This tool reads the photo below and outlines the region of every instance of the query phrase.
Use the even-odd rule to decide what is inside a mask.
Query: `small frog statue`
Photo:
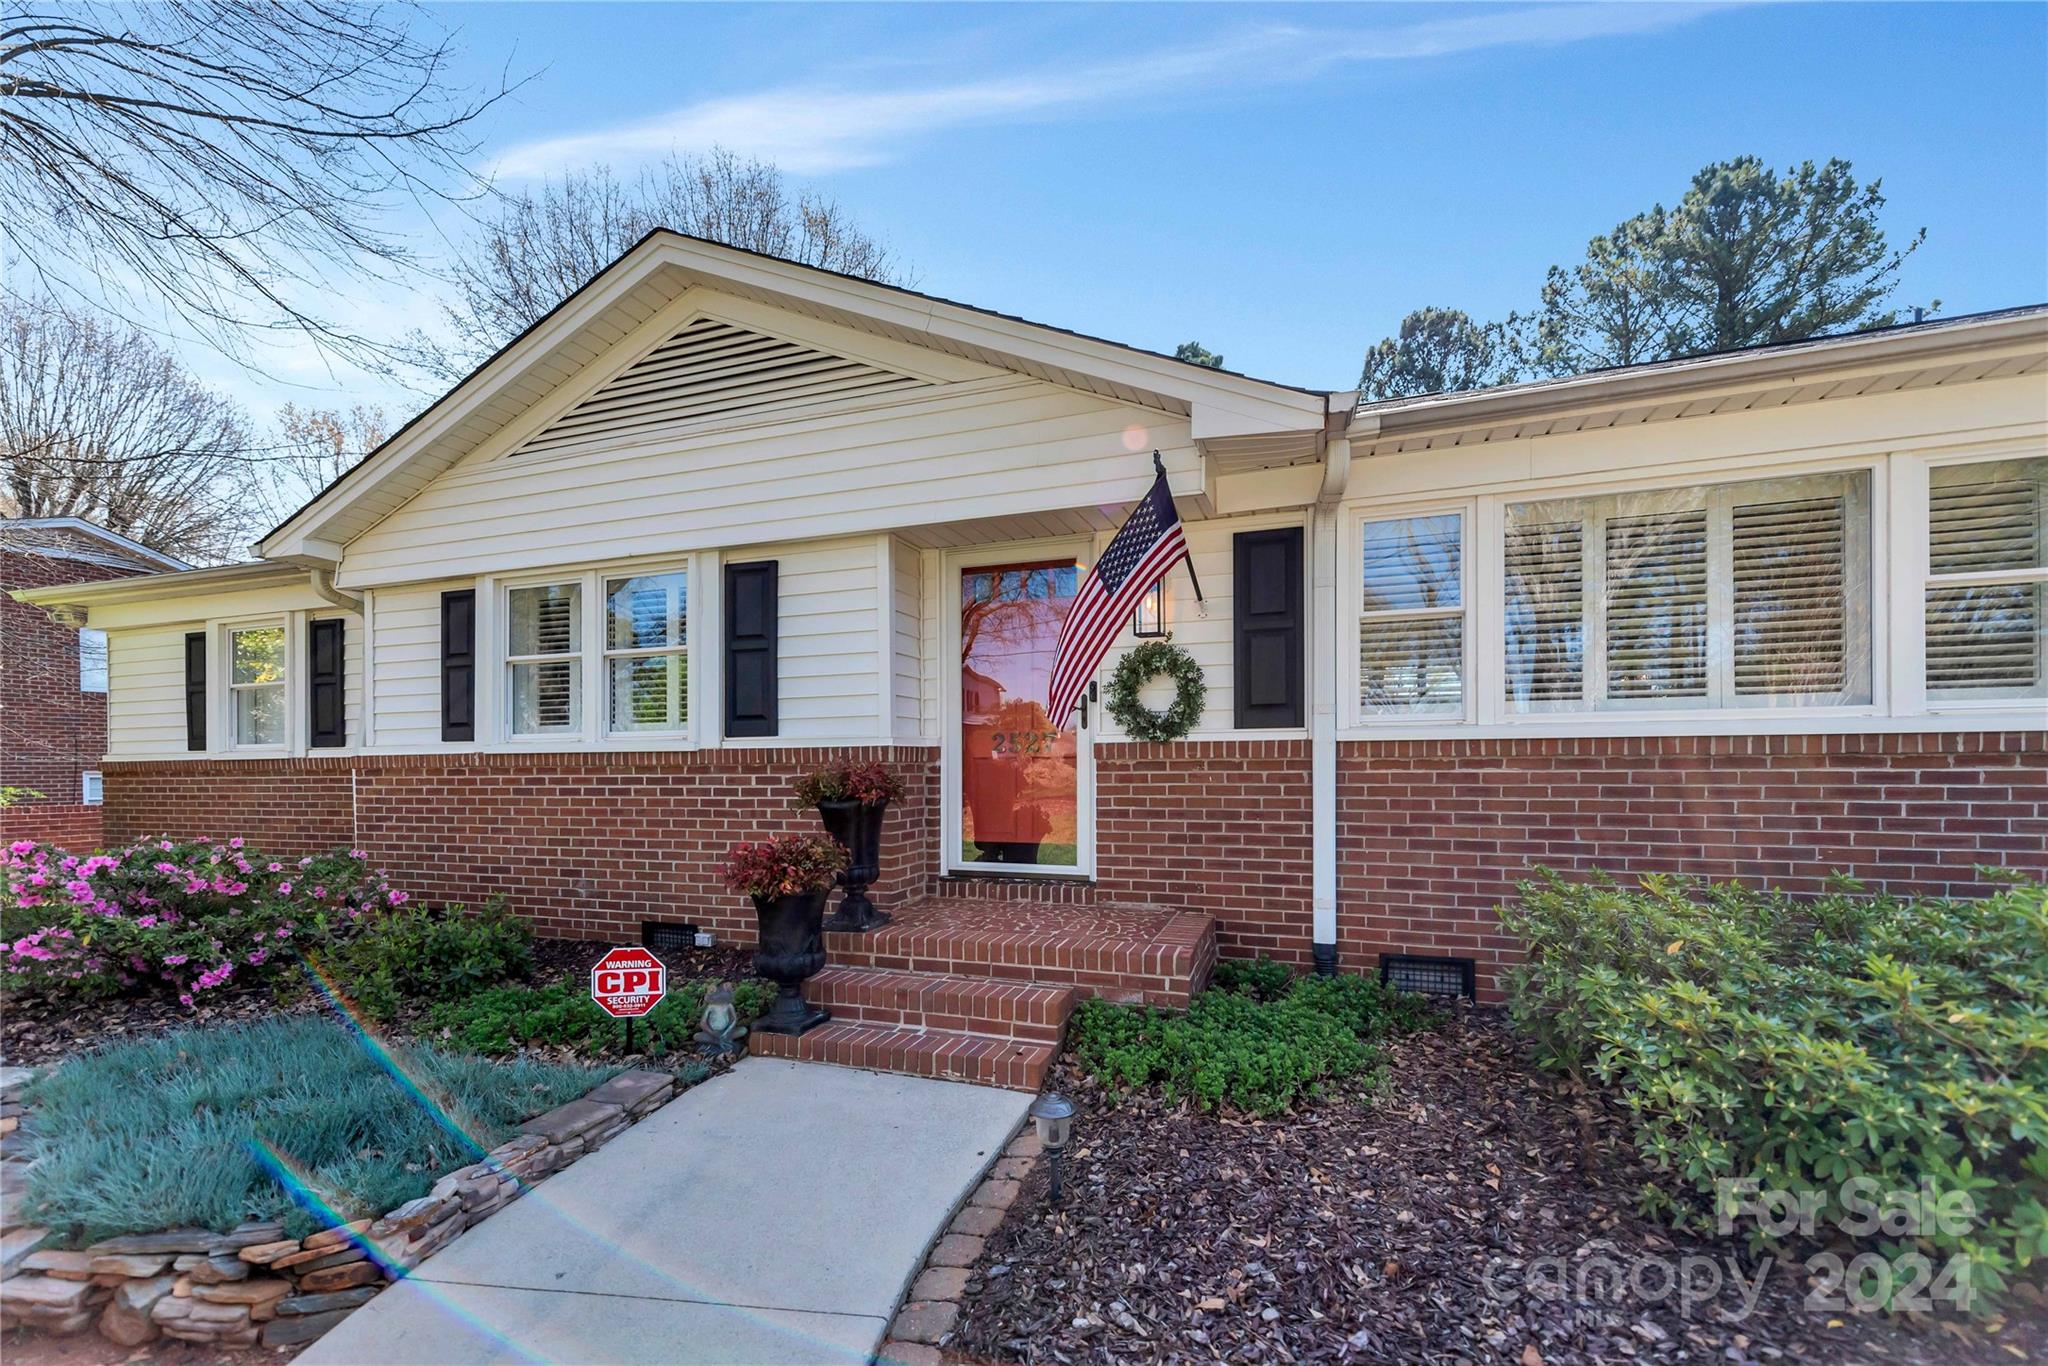
[[[694,1035],[695,1041],[708,1047],[714,1056],[727,1056],[740,1052],[742,1048],[740,1041],[749,1033],[747,1027],[739,1023],[732,986],[722,983],[710,991],[700,1022],[702,1026]]]

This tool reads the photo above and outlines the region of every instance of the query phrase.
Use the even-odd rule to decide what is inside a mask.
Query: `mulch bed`
[[[1754,1285],[1755,1268],[1737,1242],[1686,1236],[1634,1212],[1644,1174],[1633,1162],[1623,1123],[1536,1070],[1504,1023],[1484,1012],[1395,1044],[1380,1093],[1349,1091],[1272,1122],[1201,1115],[1148,1096],[1109,1098],[1064,1059],[1052,1084],[1079,1104],[1063,1210],[1047,1213],[1047,1165],[1041,1161],[975,1267],[950,1355],[1040,1362],[1227,1361],[1581,1362],[1654,1361],[1972,1362],[2042,1359],[2048,1334],[2036,1309],[1982,1326],[1916,1326],[1880,1317],[1808,1312],[1803,1266],[1769,1267],[1753,1313],[1733,1285],[1687,1312],[1652,1273],[1615,1297],[1501,1297],[1528,1284],[1519,1269],[1551,1256],[1574,1268],[1602,1253],[1629,1268],[1633,1257],[1713,1257],[1728,1282],[1731,1256]]]
[[[36,1066],[63,1059],[110,1042],[121,1042],[191,1026],[230,1024],[319,1009],[325,999],[306,987],[282,981],[274,985],[229,988],[202,994],[192,1010],[181,1006],[173,996],[156,994],[109,998],[82,1004],[72,999],[9,995],[0,1004],[0,1059],[9,1065]],[[609,941],[542,939],[534,944],[534,971],[524,980],[537,986],[557,982],[568,976],[582,976],[605,951],[617,945]],[[662,954],[674,984],[701,978],[741,980],[753,976],[752,950],[726,947],[703,950],[691,949]],[[424,1008],[407,1010],[387,1030],[392,1035],[433,1041]]]

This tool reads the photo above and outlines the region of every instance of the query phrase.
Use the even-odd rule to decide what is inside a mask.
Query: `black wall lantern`
[[[1132,631],[1134,636],[1141,638],[1160,638],[1167,634],[1165,617],[1164,580],[1160,579],[1139,600],[1134,612]]]

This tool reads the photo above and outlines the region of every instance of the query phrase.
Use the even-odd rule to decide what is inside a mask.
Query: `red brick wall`
[[[642,919],[691,920],[738,941],[752,939],[752,906],[719,886],[718,869],[732,844],[786,831],[822,832],[815,815],[791,807],[790,784],[823,758],[817,749],[741,749],[679,753],[407,755],[109,765],[105,780],[110,839],[241,835],[266,852],[295,855],[335,847],[360,847],[402,886],[435,901],[481,902],[501,893],[546,934],[637,939]],[[884,821],[883,878],[870,892],[882,908],[923,890],[935,853],[937,767],[934,750],[876,748],[842,752],[891,764],[910,790]]]
[[[1310,961],[1312,907],[1309,743],[1304,740],[1100,744],[1097,750],[1098,893],[1106,899],[1139,901],[1205,912],[1216,917],[1220,952],[1229,957],[1268,955],[1306,966]]]
[[[102,806],[73,803],[38,802],[0,809],[0,844],[26,839],[53,844],[70,852],[89,852],[102,847]]]
[[[80,691],[77,630],[57,624],[40,608],[13,600],[7,590],[128,577],[140,570],[0,548],[0,786],[28,788],[44,794],[42,800],[59,804],[77,804],[81,795],[81,772],[95,767],[107,748],[106,695]]]
[[[1565,873],[1676,871],[1812,892],[1834,871],[1898,892],[1948,894],[1983,890],[1975,865],[2001,865],[2048,878],[2048,732],[2025,733],[1398,741],[1342,743],[1339,762],[1340,959],[1348,969],[1369,965],[1383,950],[1476,957],[1487,993],[1498,996],[1498,968],[1515,954],[1494,913],[1526,869],[1538,863]]]

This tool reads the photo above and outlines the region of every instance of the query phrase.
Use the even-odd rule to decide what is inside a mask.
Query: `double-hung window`
[[[2048,698],[2048,457],[2029,460],[1940,465],[1929,471],[1928,576],[1925,598],[1925,682],[1930,700],[1993,700]]]
[[[1870,701],[1870,492],[1866,471],[1507,505],[1503,522],[1505,703],[1510,713],[1846,705]]]
[[[78,636],[80,674],[80,692],[105,694],[109,689],[109,658],[106,631],[87,627],[79,629]]]
[[[507,597],[509,633],[506,659],[511,733],[514,737],[576,735],[582,732],[582,588],[578,581],[511,588]]]
[[[233,744],[238,747],[279,747],[287,742],[286,632],[282,624],[232,628],[228,633],[230,716]]]
[[[1362,552],[1358,658],[1358,691],[1361,716],[1464,713],[1464,515],[1456,511],[1362,522],[1360,529]]]
[[[605,672],[608,701],[607,724],[610,733],[680,733],[688,725],[687,579],[683,571],[605,579],[606,631]]]

